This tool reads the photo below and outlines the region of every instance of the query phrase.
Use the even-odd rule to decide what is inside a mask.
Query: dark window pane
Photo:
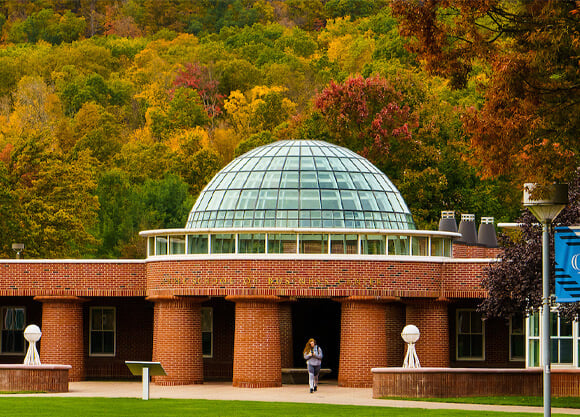
[[[458,337],[457,350],[459,359],[460,358],[466,358],[471,356],[470,347],[470,339],[469,335],[463,335],[459,334]]]
[[[210,356],[212,353],[212,333],[210,332],[203,332],[202,335],[202,354],[206,356]]]
[[[114,333],[112,332],[103,332],[103,349],[102,353],[113,354],[114,352]]]
[[[511,359],[524,359],[525,355],[525,340],[523,335],[511,335]]]
[[[102,332],[92,332],[91,337],[91,353],[94,354],[98,354],[102,353],[103,347],[103,336]]]
[[[471,338],[471,357],[476,358],[481,358],[483,355],[483,336],[479,335],[472,335]]]
[[[564,363],[569,364],[573,362],[573,355],[572,340],[570,339],[563,339],[565,340],[560,340],[560,348],[559,357],[560,355],[559,361],[560,363]]]

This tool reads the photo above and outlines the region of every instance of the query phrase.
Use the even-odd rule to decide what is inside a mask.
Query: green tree
[[[74,125],[76,138],[76,142],[72,152],[77,153],[85,151],[90,152],[101,164],[108,164],[112,159],[120,150],[122,146],[120,125],[114,116],[97,104],[87,103],[80,110],[75,117],[75,121]]]
[[[138,193],[126,173],[118,169],[113,169],[103,173],[99,179],[96,193],[100,206],[98,213],[98,219],[94,231],[95,236],[101,241],[97,249],[97,257],[114,258],[121,256],[122,247],[130,242],[132,237],[138,233],[141,225],[143,209],[143,202],[139,200]]]
[[[11,244],[16,241],[21,242],[23,236],[18,234],[19,226],[19,212],[16,199],[13,193],[13,189],[12,184],[6,164],[0,160],[0,235],[4,237],[0,243],[0,257],[7,258],[13,256],[11,252]]]
[[[18,200],[18,208],[20,212],[20,232],[26,247],[27,256],[32,257],[60,258],[71,257],[85,257],[90,256],[97,242],[90,231],[95,221],[99,203],[93,193],[96,186],[96,175],[95,162],[88,152],[80,153],[75,160],[62,159],[48,151],[49,141],[41,137],[31,137],[15,148],[12,157],[12,175],[15,179],[14,194]]]

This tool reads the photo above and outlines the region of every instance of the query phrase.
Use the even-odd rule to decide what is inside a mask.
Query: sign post
[[[162,376],[167,375],[160,362],[127,361],[125,363],[133,375],[142,375],[143,392],[142,397],[143,400],[149,400],[149,394],[150,376]]]

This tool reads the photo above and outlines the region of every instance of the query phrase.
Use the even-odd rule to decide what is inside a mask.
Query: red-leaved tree
[[[416,119],[412,116],[410,107],[405,103],[404,98],[385,78],[378,76],[372,76],[368,78],[358,76],[348,79],[342,83],[333,82],[316,97],[315,105],[323,117],[335,143],[355,151],[379,165],[391,154],[393,148],[412,140],[411,128],[416,126]]]
[[[200,97],[203,103],[205,111],[210,119],[210,123],[213,127],[216,118],[222,113],[223,109],[224,96],[218,92],[218,88],[219,82],[214,79],[210,68],[201,65],[197,63],[187,63],[182,70],[179,70],[173,84],[175,89],[182,87],[190,88],[196,90]]]

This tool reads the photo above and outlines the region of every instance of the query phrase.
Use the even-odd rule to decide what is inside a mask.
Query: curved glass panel
[[[389,179],[366,159],[347,149],[321,141],[287,140],[274,143],[254,149],[232,161],[213,178],[200,194],[189,215],[186,228],[191,229],[210,227],[315,227],[334,228],[338,227],[409,230],[416,229],[411,214],[399,192]]]

